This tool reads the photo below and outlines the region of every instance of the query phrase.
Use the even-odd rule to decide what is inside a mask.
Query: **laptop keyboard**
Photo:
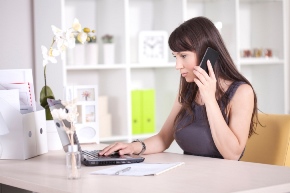
[[[102,157],[111,158],[118,158],[121,156],[117,153],[119,152],[115,152],[109,156],[100,156],[98,153],[101,151],[99,150],[82,150],[83,155],[86,155],[88,158],[93,159],[98,159]]]
[[[98,153],[99,153],[99,150],[92,150],[90,151],[86,150],[82,150],[82,153],[92,159],[98,159],[100,157]]]

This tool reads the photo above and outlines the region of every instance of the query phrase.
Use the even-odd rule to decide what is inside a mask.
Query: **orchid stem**
[[[45,88],[45,96],[47,96],[47,92],[46,85],[47,85],[46,80],[46,64],[44,67],[44,74]]]

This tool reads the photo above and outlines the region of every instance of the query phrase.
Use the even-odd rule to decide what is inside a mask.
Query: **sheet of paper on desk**
[[[92,172],[91,173],[91,174],[104,175],[113,175],[132,176],[151,176],[158,175],[174,168],[183,164],[185,163],[183,162],[176,162],[172,163],[155,163],[157,164],[151,163],[142,163],[128,164],[124,164],[112,167],[105,169],[100,170]],[[130,169],[124,172],[120,172],[119,174],[116,174],[116,172],[121,171],[127,168],[130,167]]]

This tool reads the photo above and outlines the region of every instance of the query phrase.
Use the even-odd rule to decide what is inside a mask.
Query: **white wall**
[[[13,69],[20,68],[25,69],[29,68],[33,69],[36,89],[36,93],[40,92],[40,90],[43,85],[43,77],[41,67],[36,65],[41,65],[41,60],[39,59],[40,49],[37,44],[37,50],[35,50],[34,44],[41,40],[34,40],[33,29],[34,25],[33,12],[33,0],[0,0],[0,11],[1,25],[0,38],[1,36],[0,45],[0,69]],[[54,13],[48,11],[42,17],[49,18],[55,15]],[[286,57],[290,58],[289,57],[289,53],[290,41],[288,38],[288,52]],[[286,5],[288,8],[288,12],[290,9],[290,3],[287,1]],[[55,4],[58,0],[51,1],[47,0],[48,3],[54,2]],[[59,85],[55,90],[60,90],[62,85]],[[61,92],[59,91],[57,98],[61,97]],[[52,82],[51,84],[57,85],[57,79],[56,82]],[[57,25],[56,21],[49,23]],[[290,19],[287,21],[289,25],[288,29],[290,25]],[[46,41],[40,43],[43,44],[47,43]],[[36,52],[37,56],[33,54]],[[36,63],[34,58],[38,61]],[[38,101],[38,94],[36,97]],[[52,79],[47,81],[53,81]],[[57,16],[60,20],[61,18]],[[53,17],[55,21],[55,19],[57,18]]]
[[[0,44],[0,69],[8,69],[23,68],[21,69],[33,68],[34,64],[33,32],[32,7],[32,0],[0,0],[0,24],[1,28],[0,37],[1,35]]]
[[[46,9],[42,7],[43,17],[41,18],[34,19],[34,11],[33,5],[40,0],[0,0],[0,17],[1,25],[0,38],[1,36],[0,45],[0,69],[32,69],[34,78],[34,83],[36,91],[36,100],[39,101],[39,93],[44,84],[42,61],[42,57],[40,49],[41,45],[49,46],[52,40],[52,33],[50,25],[54,24],[58,26],[58,23],[51,21],[44,23],[43,25],[39,24],[39,21],[46,21],[50,19],[55,20],[59,20],[58,22],[61,23],[61,18],[53,12],[54,8],[59,8],[60,0],[43,0],[49,5]],[[63,86],[59,84],[58,80],[62,78],[62,72],[54,72],[54,67],[52,64],[47,70],[47,81],[53,90],[56,98],[61,98],[63,94],[62,91]],[[44,38],[40,40],[35,38],[34,33],[37,32],[43,33],[45,29]],[[56,9],[57,14],[61,12]],[[61,65],[59,61],[57,65]],[[37,28],[35,31],[34,27]]]

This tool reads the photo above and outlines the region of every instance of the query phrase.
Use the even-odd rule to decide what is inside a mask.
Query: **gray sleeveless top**
[[[206,110],[204,105],[199,105],[194,102],[192,105],[193,115],[194,113],[194,119],[192,123],[188,125],[191,119],[192,115],[186,114],[177,124],[174,136],[176,141],[181,148],[185,154],[201,156],[217,158],[223,158],[222,156],[216,147],[213,140],[209,124],[207,117]],[[245,82],[233,82],[225,93],[222,98],[218,100],[219,105],[228,125],[229,121],[225,113],[225,109],[230,101],[234,95],[237,89],[241,84],[245,84]],[[223,101],[228,101],[225,105]]]

